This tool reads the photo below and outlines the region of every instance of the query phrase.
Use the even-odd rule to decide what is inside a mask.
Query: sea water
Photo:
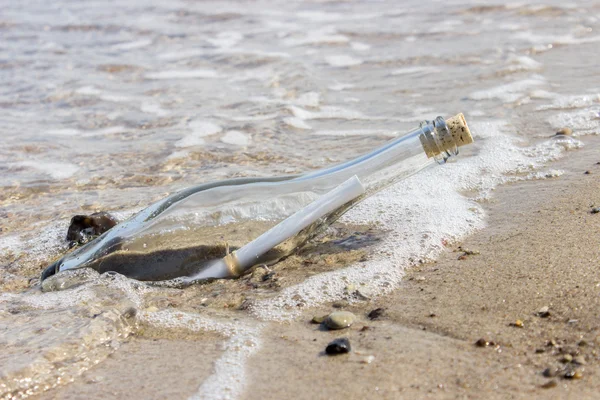
[[[262,346],[261,331],[266,321],[290,321],[309,308],[343,298],[350,284],[375,297],[396,289],[407,267],[436,258],[452,244],[485,227],[486,217],[482,207],[499,184],[526,179],[551,179],[562,174],[551,163],[586,144],[586,136],[600,134],[600,83],[595,56],[600,45],[600,6],[597,2],[489,3],[458,1],[350,1],[228,1],[200,2],[178,1],[83,2],[63,0],[18,2],[2,0],[0,20],[0,187],[0,398],[23,398],[78,379],[80,374],[105,360],[141,324],[167,330],[216,331],[224,336],[224,350],[210,377],[197,383],[197,398],[236,398],[244,389],[245,361]],[[170,193],[195,184],[225,178],[300,173],[352,158],[437,115],[448,116],[464,111],[476,141],[445,165],[428,169],[366,200],[342,218],[343,226],[376,226],[377,238],[360,250],[366,254],[310,276],[297,267],[289,284],[277,290],[262,290],[242,312],[197,306],[212,287],[188,288],[188,302],[174,308],[153,300],[169,295],[175,289],[153,288],[117,275],[87,275],[81,284],[60,292],[41,293],[38,279],[41,269],[68,249],[64,238],[71,215],[105,210],[122,219]],[[551,137],[564,126],[573,129],[573,137]]]

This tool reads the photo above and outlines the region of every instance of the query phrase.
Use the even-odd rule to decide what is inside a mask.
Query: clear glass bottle
[[[257,264],[273,263],[290,254],[331,224],[356,203],[384,188],[423,169],[432,163],[444,163],[448,157],[458,154],[458,147],[471,143],[472,138],[463,115],[460,114],[445,121],[442,117],[421,123],[420,127],[394,139],[382,147],[350,161],[303,175],[269,178],[243,178],[204,184],[178,192],[152,205],[51,265],[42,273],[42,280],[60,271],[86,267],[94,268],[99,272],[114,271],[136,279],[150,281],[169,281],[176,284],[187,284],[204,279],[235,277]]]

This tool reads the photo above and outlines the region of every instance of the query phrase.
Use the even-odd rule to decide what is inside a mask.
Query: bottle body
[[[298,176],[258,179],[236,179],[201,185],[172,195],[154,204],[57,262],[44,273],[42,279],[59,271],[89,266],[101,272],[115,271],[136,279],[154,281],[160,281],[178,278],[219,278],[228,276],[206,276],[203,272],[216,260],[220,260],[277,227],[292,216],[303,219],[302,228],[283,238],[277,243],[271,238],[272,248],[265,248],[263,243],[261,252],[240,270],[229,269],[231,277],[256,264],[274,262],[286,256],[332,223],[357,202],[391,184],[409,176],[436,162],[441,163],[457,152],[457,146],[445,121],[439,117],[435,121],[422,123],[420,127],[391,141],[382,147],[348,162]],[[319,212],[308,213],[313,220],[308,220],[300,212],[327,198],[330,204]],[[226,271],[216,275],[227,275]],[[347,189],[339,190],[344,184]]]

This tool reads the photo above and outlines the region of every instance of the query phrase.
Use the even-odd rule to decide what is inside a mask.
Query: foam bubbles
[[[190,399],[235,399],[242,395],[246,381],[246,360],[259,349],[261,344],[260,335],[263,328],[261,324],[251,324],[238,321],[223,321],[215,319],[210,319],[201,315],[182,312],[174,312],[165,310],[151,313],[146,312],[140,313],[140,318],[155,327],[171,329],[182,329],[194,331],[210,331],[222,334],[228,338],[224,345],[224,352],[214,365],[215,372],[204,381],[195,395]]]
[[[469,96],[469,98],[475,100],[485,100],[498,99],[507,103],[513,102],[523,97],[528,89],[543,85],[545,84],[545,80],[541,77],[535,76],[529,79],[512,82],[487,89],[473,92]]]
[[[573,136],[576,136],[588,134],[593,134],[597,135],[600,134],[600,109],[593,110],[587,109],[589,110],[581,110],[570,112],[564,112],[552,115],[548,120],[549,124],[555,129],[560,129],[564,127],[570,127],[573,131]]]
[[[313,135],[320,136],[339,136],[343,137],[352,136],[357,136],[380,135],[395,137],[398,133],[389,130],[379,129],[355,129],[353,130],[320,130],[313,133]]]
[[[417,66],[413,67],[407,67],[396,69],[391,72],[392,75],[425,75],[433,73],[439,72],[439,68],[428,66]]]
[[[325,57],[325,61],[331,66],[336,67],[349,67],[359,65],[364,62],[360,59],[352,56],[344,55],[334,55]]]
[[[303,120],[303,119],[295,117],[289,117],[283,119],[283,122],[288,125],[298,129],[309,130],[313,128]]]
[[[60,180],[69,178],[75,174],[80,168],[76,165],[71,163],[61,162],[55,162],[39,160],[29,160],[12,163],[8,166],[17,167],[22,167],[34,169],[56,180]]]
[[[203,69],[197,69],[195,70],[179,70],[161,71],[150,73],[148,73],[144,76],[148,79],[161,80],[190,79],[201,79],[216,78],[220,76],[215,70]]]
[[[110,48],[113,50],[118,50],[122,51],[127,50],[132,50],[140,48],[146,47],[152,44],[153,41],[149,39],[141,39],[143,40],[139,40],[131,42],[126,42],[114,45]]]
[[[288,106],[289,109],[295,117],[304,120],[309,119],[349,119],[347,120],[360,119],[367,120],[371,118],[357,111],[334,106],[324,106],[319,109],[319,111],[310,111],[294,106]]]
[[[230,144],[240,146],[247,146],[250,142],[250,136],[242,132],[234,130],[230,130],[220,139],[222,143]]]
[[[209,121],[195,120],[188,123],[188,127],[192,129],[192,132],[181,139],[179,141],[175,142],[175,146],[182,148],[195,146],[202,145],[205,143],[204,137],[213,135],[222,132],[222,127]]]

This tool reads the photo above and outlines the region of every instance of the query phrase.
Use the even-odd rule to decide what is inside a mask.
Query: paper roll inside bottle
[[[429,158],[442,154],[444,152],[455,152],[457,147],[463,146],[473,142],[473,138],[467,124],[463,114],[461,113],[449,118],[441,124],[438,124],[439,117],[435,122],[435,132],[425,131],[419,136],[425,152]]]

